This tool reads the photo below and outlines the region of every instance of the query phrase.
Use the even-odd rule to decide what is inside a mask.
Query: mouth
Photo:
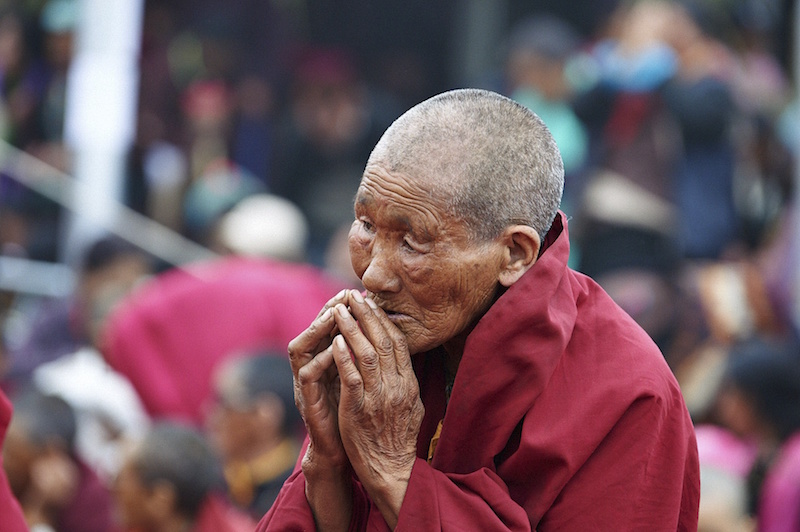
[[[391,308],[384,302],[372,296],[373,301],[384,311],[387,316],[392,322],[396,322],[402,320],[408,316],[401,312],[399,312]]]

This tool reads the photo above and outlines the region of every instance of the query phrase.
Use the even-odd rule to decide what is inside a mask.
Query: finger
[[[408,345],[407,339],[404,333],[389,319],[384,310],[379,307],[371,298],[365,298],[365,304],[370,310],[374,318],[379,324],[384,333],[391,338],[393,346],[392,353],[394,366],[399,373],[413,371]],[[388,364],[384,366],[388,371]]]
[[[363,378],[352,357],[344,337],[340,334],[335,337],[332,344],[332,352],[335,363],[337,367],[340,381],[340,394],[347,394],[351,403],[360,404],[363,400],[363,396],[365,391]]]
[[[323,312],[299,335],[289,343],[288,348],[289,359],[296,377],[297,371],[328,346],[336,323],[333,318],[331,309],[328,309]]]
[[[378,363],[378,355],[374,347],[371,343],[364,335],[359,324],[343,304],[338,304],[334,311],[337,324],[341,335],[352,350],[355,368],[362,374],[366,386],[373,386],[380,378],[380,373]]]
[[[332,349],[330,348],[324,350],[299,369],[297,378],[298,384],[302,387],[306,386],[310,384],[315,384],[324,378],[329,376],[328,372],[335,367],[333,358]]]
[[[290,342],[289,347],[290,360],[293,355],[303,355],[312,356],[329,346],[331,340],[335,334],[335,323],[329,323],[330,313],[335,305],[339,303],[346,302],[348,291],[342,290],[327,302],[322,308],[315,319],[307,329]]]
[[[378,355],[378,363],[381,370],[389,372],[397,372],[397,367],[395,351],[398,346],[395,342],[402,339],[401,344],[405,344],[405,337],[388,318],[385,313],[370,300],[365,298],[358,292],[353,290],[350,294],[351,312],[356,318],[365,337],[375,349]]]
[[[364,333],[361,326],[343,305],[338,305],[336,309],[335,316],[341,334],[352,351],[355,365],[360,372],[366,391],[375,391],[381,389],[383,370],[381,366],[382,361],[393,359],[391,339],[384,335],[375,335],[376,341],[370,340]],[[387,372],[396,373],[396,369],[390,367]]]

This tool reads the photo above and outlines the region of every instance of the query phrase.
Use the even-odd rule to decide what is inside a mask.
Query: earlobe
[[[532,227],[524,225],[514,225],[506,228],[501,237],[504,247],[505,259],[498,280],[505,288],[509,287],[522,277],[524,273],[534,265],[538,257],[541,241],[539,235]]]

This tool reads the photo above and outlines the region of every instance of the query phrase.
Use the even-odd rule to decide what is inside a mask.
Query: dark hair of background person
[[[757,339],[732,348],[724,381],[749,397],[758,415],[773,428],[779,440],[783,442],[796,431],[800,430],[800,353],[792,352],[793,344]]]
[[[274,394],[283,404],[285,411],[283,426],[283,434],[293,434],[301,424],[302,420],[294,402],[293,376],[290,365],[285,356],[274,353],[260,353],[256,356],[250,356],[242,359],[239,368],[245,397],[243,399],[250,404],[260,396],[269,393]]]
[[[224,483],[220,466],[214,453],[203,436],[190,427],[173,422],[161,422],[156,424],[141,443],[134,461],[134,467],[144,485],[151,487],[160,482],[168,482],[174,486],[176,495],[176,510],[185,516],[196,516],[209,493],[216,491],[224,492]]]
[[[75,414],[71,406],[63,399],[57,396],[45,394],[31,386],[21,390],[13,399],[14,408],[13,415],[15,419],[22,427],[31,444],[38,446],[44,446],[50,444],[62,444],[67,452],[72,453],[74,446],[77,428]]]

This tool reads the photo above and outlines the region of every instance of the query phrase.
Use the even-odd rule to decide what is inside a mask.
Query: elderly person
[[[552,137],[539,117],[513,101],[491,92],[467,89],[443,93],[412,108],[389,128],[371,154],[355,198],[355,217],[348,240],[352,263],[367,292],[340,292],[288,347],[294,373],[295,399],[308,429],[307,447],[300,464],[259,526],[261,530],[671,530],[696,529],[699,498],[699,469],[694,430],[676,381],[655,344],[592,280],[567,268],[569,244],[565,217],[557,211],[563,187],[563,165]]]

